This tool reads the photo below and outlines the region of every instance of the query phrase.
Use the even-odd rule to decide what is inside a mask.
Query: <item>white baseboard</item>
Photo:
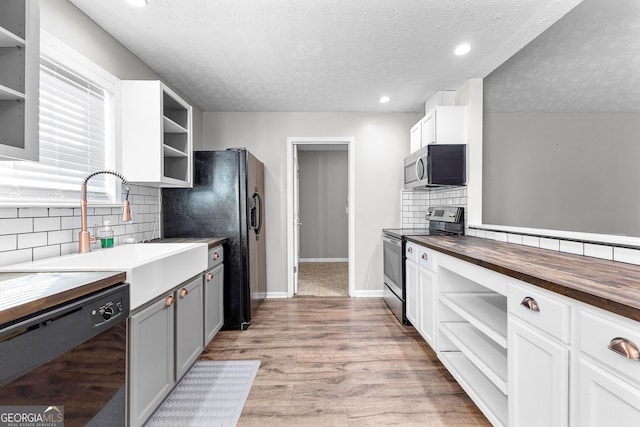
[[[383,290],[356,290],[355,293],[355,297],[358,298],[381,298],[385,295]]]
[[[315,262],[348,262],[348,258],[301,258],[300,257],[299,262],[310,262],[308,263]]]
[[[288,298],[288,296],[287,292],[267,292],[265,298],[270,299],[277,299]]]

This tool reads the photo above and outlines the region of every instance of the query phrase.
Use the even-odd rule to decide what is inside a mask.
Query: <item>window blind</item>
[[[0,201],[22,203],[47,202],[52,203],[77,202],[80,198],[80,189],[83,179],[90,173],[107,168],[106,145],[108,141],[109,123],[107,103],[109,95],[104,89],[69,69],[41,56],[40,71],[40,107],[39,117],[40,159],[39,163],[23,161],[0,161]],[[88,182],[88,199],[94,202],[111,202],[113,193],[113,180],[104,175],[97,175]]]

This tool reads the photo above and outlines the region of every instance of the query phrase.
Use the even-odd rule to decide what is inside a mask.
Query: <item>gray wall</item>
[[[640,199],[637,188],[640,177],[640,168],[636,165],[640,154],[640,44],[640,28],[637,24],[640,16],[640,2],[629,0],[610,2],[585,0],[484,79],[483,182],[483,223],[514,226],[618,235],[640,236]],[[616,214],[612,215],[605,208],[613,206]]]
[[[287,197],[286,155],[287,137],[354,137],[355,183],[355,194],[352,204],[355,209],[355,285],[356,295],[382,291],[382,251],[380,243],[381,229],[385,227],[397,227],[401,225],[400,208],[400,192],[403,185],[401,165],[409,150],[408,138],[410,129],[423,115],[416,113],[370,114],[363,113],[226,113],[204,112],[204,149],[225,149],[231,147],[246,147],[265,164],[265,183],[267,266],[267,293],[285,295],[287,291],[287,229],[286,225]]]
[[[302,259],[309,258],[320,259],[333,258],[348,258],[348,217],[346,210],[348,195],[348,151],[299,151],[298,155],[299,169],[299,189],[300,219],[302,223],[300,234],[300,255]]]

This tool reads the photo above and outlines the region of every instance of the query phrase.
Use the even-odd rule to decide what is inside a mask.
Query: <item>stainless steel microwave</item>
[[[430,144],[418,150],[405,158],[404,165],[404,188],[409,189],[422,188],[436,186],[461,186],[466,185],[466,144]]]

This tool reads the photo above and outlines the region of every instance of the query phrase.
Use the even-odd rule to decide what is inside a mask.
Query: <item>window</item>
[[[81,183],[86,176],[95,171],[114,168],[114,94],[117,80],[96,66],[45,34],[43,38],[40,65],[40,111],[39,115],[40,159],[39,163],[24,161],[0,161],[0,203],[19,205],[62,205],[79,203]],[[108,175],[99,175],[88,181],[88,199],[93,203],[115,203],[118,182]]]

